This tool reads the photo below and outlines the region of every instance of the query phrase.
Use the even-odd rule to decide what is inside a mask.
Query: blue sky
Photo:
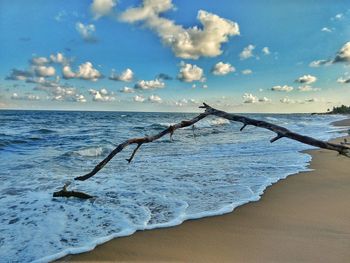
[[[265,0],[248,1],[228,0],[206,1],[146,0],[142,1],[112,0],[76,1],[31,0],[0,1],[0,79],[0,108],[25,109],[111,110],[154,111],[195,111],[203,100],[221,109],[236,112],[304,112],[323,111],[335,105],[350,104],[350,1],[289,1]]]

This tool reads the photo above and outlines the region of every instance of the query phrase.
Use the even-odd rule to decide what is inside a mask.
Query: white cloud
[[[159,96],[155,95],[150,95],[152,96],[149,96],[148,100],[153,103],[161,103],[162,101],[162,100]]]
[[[289,104],[293,104],[296,102],[292,99],[287,98],[284,98],[280,99],[281,104],[282,103]]]
[[[54,67],[50,66],[36,66],[35,65],[34,70],[37,76],[42,77],[49,77],[54,76],[56,72]]]
[[[31,101],[36,100],[40,100],[40,97],[36,95],[30,94],[20,95],[16,93],[13,93],[11,97],[11,99],[16,100],[29,100]]]
[[[207,89],[208,87],[208,85],[204,84],[202,86],[203,89]]]
[[[317,91],[321,90],[319,88],[315,88],[309,85],[305,85],[303,86],[299,86],[298,89],[300,92],[306,92],[313,91]]]
[[[253,57],[253,52],[255,48],[255,46],[250,44],[251,45],[249,45],[243,49],[243,50],[239,55],[241,60],[243,60],[247,59],[251,57]]]
[[[271,99],[270,99],[266,97],[259,98],[250,93],[245,93],[243,96],[243,102],[246,103],[264,103],[271,102]]]
[[[93,1],[90,7],[91,9],[92,14],[94,15],[94,19],[98,19],[103,16],[109,15],[112,11],[113,9],[116,5],[116,0],[93,0]]]
[[[133,80],[134,75],[133,71],[129,68],[128,68],[124,71],[119,75],[118,75],[114,72],[112,72],[111,77],[110,75],[109,79],[118,81],[129,82]]]
[[[289,92],[292,91],[294,88],[292,86],[284,85],[282,86],[278,85],[271,88],[272,91],[276,91]]]
[[[245,93],[243,96],[244,103],[257,103],[259,101],[258,97],[257,97],[250,93]]]
[[[85,62],[79,66],[78,72],[76,73],[76,77],[86,80],[95,81],[96,81],[103,76],[101,74],[97,69],[94,68],[92,63],[90,62]]]
[[[197,18],[202,25],[202,29],[196,26],[185,29],[180,25],[175,24],[173,21],[159,15],[174,8],[171,0],[144,0],[142,5],[138,7],[130,8],[123,12],[120,16],[120,20],[128,23],[141,22],[146,26],[157,33],[160,38],[165,45],[170,46],[176,56],[187,59],[197,59],[202,56],[209,57],[214,57],[221,54],[221,44],[228,42],[230,36],[239,35],[239,28],[238,24],[234,22],[203,10],[199,10],[198,13]]]
[[[215,75],[226,75],[230,73],[235,71],[235,68],[229,63],[218,62],[218,63],[214,65],[212,69],[212,73]]]
[[[144,97],[140,95],[136,95],[134,98],[134,101],[137,102],[144,102],[145,100],[145,98]]]
[[[62,53],[59,52],[55,54],[51,54],[50,57],[51,62],[54,63],[65,65],[67,65],[69,63],[69,59],[65,57]]]
[[[316,61],[312,61],[309,65],[311,67],[319,67],[325,65],[323,66],[327,66],[331,65],[332,61],[330,60],[314,60]]]
[[[203,69],[199,67],[196,65],[189,64],[187,63],[181,62],[180,66],[181,66],[178,76],[177,76],[179,80],[186,82],[201,81],[203,81],[204,77],[203,73]]]
[[[120,90],[120,92],[125,93],[134,93],[135,91],[133,88],[127,87],[126,86],[124,87]]]
[[[320,30],[323,32],[331,33],[333,31],[331,29],[327,27],[324,27]]]
[[[43,91],[45,92],[49,95],[52,100],[61,101],[82,102],[86,102],[85,96],[79,93],[78,93],[77,89],[73,87],[65,85],[61,85],[58,80],[54,81],[49,81],[47,80],[38,82],[38,86],[34,88],[34,90]]]
[[[248,69],[244,69],[246,70],[242,70],[241,73],[245,75],[248,75],[253,73],[252,70]]]
[[[174,105],[180,107],[188,105],[197,105],[199,104],[196,100],[192,99],[186,99],[184,98],[180,100],[174,102]]]
[[[69,79],[74,78],[76,77],[76,73],[74,73],[69,65],[65,65],[67,66],[63,66],[62,70],[62,74],[64,79]]]
[[[268,55],[270,54],[270,51],[268,47],[266,47],[262,48],[262,50],[263,54]]]
[[[35,57],[31,59],[30,62],[33,65],[38,66],[42,66],[48,63],[49,63],[49,59],[45,57]]]
[[[337,79],[337,82],[343,84],[345,84],[350,83],[350,78],[347,78],[341,77]]]
[[[346,43],[345,43],[342,48],[338,51],[334,60],[333,61],[334,63],[339,62],[350,62],[350,41]]]
[[[162,81],[158,79],[154,79],[156,80],[152,80],[148,81],[142,80],[136,83],[134,87],[136,89],[148,90],[155,89],[163,88],[165,87],[165,83]]]
[[[90,42],[95,42],[96,40],[95,36],[94,36],[96,29],[94,25],[92,24],[88,24],[84,25],[83,23],[79,22],[77,22],[75,26],[76,29],[80,35],[85,41]]]
[[[344,18],[344,14],[343,13],[339,13],[335,15],[332,19],[333,20],[342,20]]]
[[[114,93],[110,92],[107,89],[103,88],[99,89],[101,90],[89,89],[90,96],[91,95],[92,95],[93,101],[100,102],[108,102],[115,101],[116,97],[115,99]]]
[[[317,77],[310,75],[304,75],[295,80],[295,82],[309,84],[313,83],[317,81]]]

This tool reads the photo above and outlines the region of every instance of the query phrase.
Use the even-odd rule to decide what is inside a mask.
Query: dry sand
[[[232,213],[220,216],[188,221],[176,227],[138,232],[131,236],[112,240],[87,253],[65,257],[63,261],[112,262],[245,262],[350,262],[350,159],[327,150],[313,150],[308,152],[314,157],[309,168],[316,170],[309,172],[303,172],[289,177],[268,188],[260,201],[241,206]],[[341,126],[350,125],[350,120],[336,124]]]

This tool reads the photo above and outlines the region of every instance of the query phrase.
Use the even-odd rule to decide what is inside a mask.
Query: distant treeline
[[[327,113],[332,114],[350,114],[350,106],[340,105],[342,106],[333,107],[333,109],[331,110],[329,109],[328,108]]]

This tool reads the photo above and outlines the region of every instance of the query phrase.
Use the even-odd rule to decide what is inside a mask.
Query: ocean
[[[96,245],[117,237],[130,235],[139,230],[176,226],[185,220],[229,213],[242,204],[259,200],[266,187],[292,174],[306,170],[311,157],[302,151],[312,147],[287,139],[281,139],[272,144],[268,141],[275,135],[271,131],[247,126],[243,132],[238,131],[242,124],[228,122],[224,119],[209,117],[196,124],[194,131],[190,128],[176,131],[171,141],[169,136],[142,146],[130,164],[125,161],[131,154],[133,147],[128,148],[118,155],[95,176],[84,182],[72,181],[74,177],[86,174],[118,144],[126,139],[157,133],[171,124],[197,115],[190,113],[89,112],[39,111],[11,111],[1,110],[0,118],[0,262],[47,262],[71,253],[79,253],[93,249]],[[300,133],[324,140],[340,136],[345,129],[334,127],[329,123],[345,118],[340,116],[299,114],[245,114],[250,117],[278,124]],[[67,181],[74,182],[68,187],[97,197],[89,200],[81,200],[74,198],[52,198],[53,191],[60,190]]]

